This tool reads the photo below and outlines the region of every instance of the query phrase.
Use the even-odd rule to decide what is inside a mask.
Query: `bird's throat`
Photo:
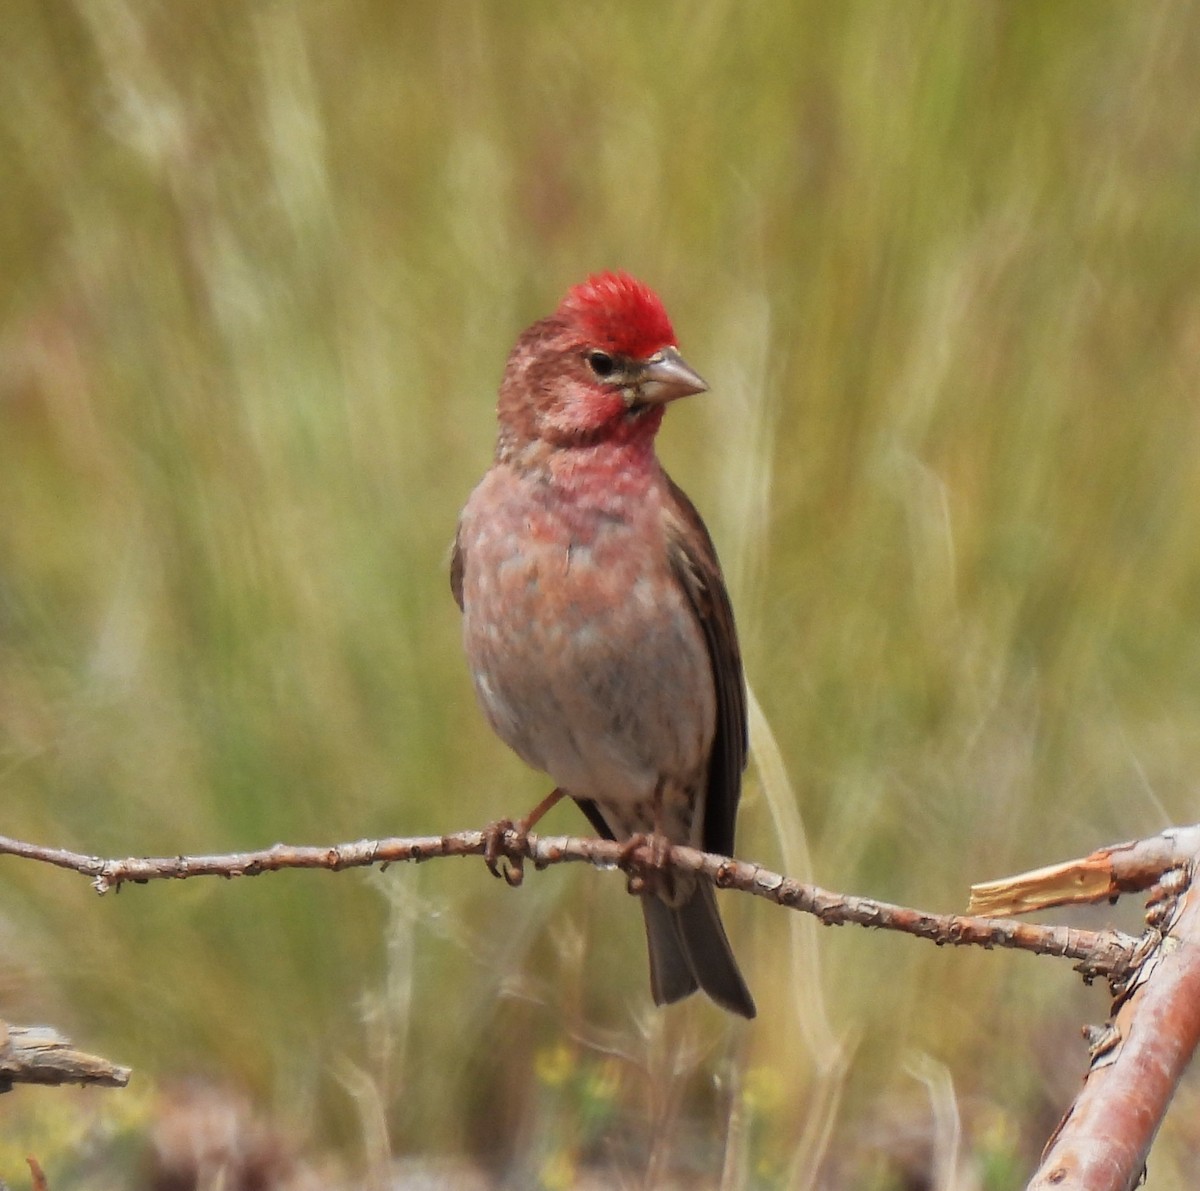
[[[630,501],[644,500],[655,486],[661,482],[662,470],[654,451],[652,434],[632,436],[622,440],[608,438],[591,444],[553,453],[548,460],[550,486],[572,502],[601,510],[609,506],[626,505]]]

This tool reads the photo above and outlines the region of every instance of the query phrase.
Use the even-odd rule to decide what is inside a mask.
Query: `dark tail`
[[[652,893],[642,898],[649,952],[651,988],[655,1002],[660,1005],[673,1003],[700,989],[722,1008],[751,1020],[757,1014],[754,1002],[739,969],[718,913],[713,886],[703,881],[697,881],[694,892],[687,902],[674,909]]]

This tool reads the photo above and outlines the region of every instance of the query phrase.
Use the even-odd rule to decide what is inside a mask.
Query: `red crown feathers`
[[[571,288],[561,302],[557,312],[558,317],[577,324],[588,337],[588,343],[615,353],[636,358],[646,358],[665,346],[676,346],[676,337],[662,302],[651,288],[619,270],[591,275],[586,281]]]

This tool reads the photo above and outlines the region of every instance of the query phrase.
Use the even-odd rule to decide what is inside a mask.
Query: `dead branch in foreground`
[[[1014,911],[1071,901],[1093,901],[1153,886],[1147,932],[1139,940],[1114,930],[1092,931],[1016,922],[1010,919],[936,914],[825,890],[748,863],[683,847],[670,848],[660,867],[699,875],[720,888],[739,890],[815,916],[826,925],[855,924],[913,934],[939,945],[1005,947],[1072,958],[1087,981],[1103,975],[1114,992],[1114,1017],[1104,1029],[1090,1031],[1092,1064],[1082,1091],[1052,1137],[1029,1191],[1130,1191],[1137,1184],[1156,1131],[1200,1037],[1200,895],[1189,886],[1200,855],[1200,825],[1100,850],[1087,857],[975,888],[973,902]],[[570,860],[620,870],[636,880],[653,879],[655,851],[592,838],[526,836],[512,830],[501,832],[471,831],[435,837],[364,840],[323,847],[274,846],[265,850],[209,856],[107,859],[0,837],[0,853],[56,866],[86,875],[100,895],[124,884],[205,876],[237,877],[294,868],[342,869],[455,856],[504,856],[512,866],[511,883],[519,883],[526,859],[539,869]]]
[[[1006,919],[937,914],[852,895],[834,893],[770,871],[759,865],[683,847],[671,847],[664,867],[703,876],[720,888],[738,890],[817,917],[825,925],[851,924],[906,933],[943,945],[1010,948],[1073,959],[1086,981],[1100,976],[1118,984],[1138,959],[1139,940],[1123,933],[1021,923]],[[260,851],[205,856],[107,859],[27,843],[0,836],[0,853],[46,863],[88,876],[99,894],[120,888],[123,883],[205,876],[239,877],[295,868],[338,870],[408,861],[419,862],[437,857],[485,855],[487,832],[469,831],[437,837],[393,838],[311,847],[278,844]],[[645,875],[651,863],[651,848],[631,850],[619,843],[593,838],[524,836],[509,830],[501,838],[501,850],[511,861],[531,860],[538,869],[565,862],[586,862],[600,868],[619,868],[634,877]]]
[[[75,1084],[121,1087],[127,1086],[131,1073],[129,1068],[116,1065],[105,1059],[76,1050],[68,1040],[51,1028],[10,1026],[0,1021],[0,1092],[8,1091],[17,1083],[49,1085]]]

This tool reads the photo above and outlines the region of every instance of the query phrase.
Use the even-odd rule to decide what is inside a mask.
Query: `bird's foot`
[[[512,887],[521,886],[524,875],[523,865],[528,849],[528,833],[566,794],[561,788],[556,788],[545,798],[524,818],[516,822],[506,818],[495,821],[484,829],[484,857],[486,865],[493,876],[501,877]]]
[[[494,877],[501,878],[512,888],[522,885],[524,874],[524,852],[527,842],[528,829],[524,821],[516,823],[506,817],[490,824],[483,830],[485,864]],[[509,832],[515,837],[510,843]]]
[[[659,832],[637,832],[623,842],[620,849],[618,864],[627,871],[627,891],[633,894],[655,893],[663,883],[669,880],[669,869],[672,847],[670,840]],[[646,854],[640,855],[644,849]]]
[[[501,877],[512,887],[520,886],[523,881],[524,871],[523,866],[528,847],[528,834],[547,812],[555,806],[566,794],[561,788],[556,788],[545,798],[524,818],[516,822],[506,818],[495,821],[484,829],[484,857],[486,865],[493,876]],[[515,838],[509,843],[509,832]]]

